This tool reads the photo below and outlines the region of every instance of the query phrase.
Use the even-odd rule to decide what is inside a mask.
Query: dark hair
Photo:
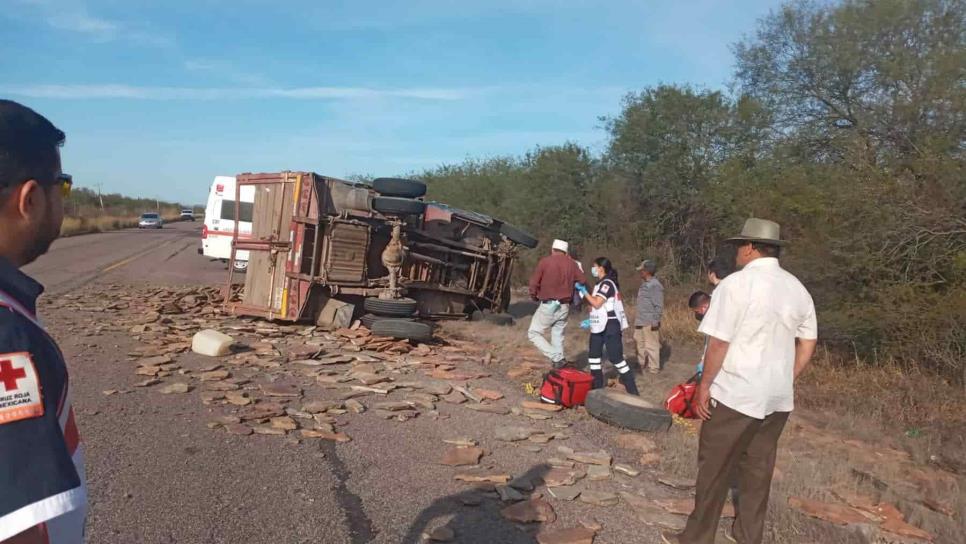
[[[64,144],[65,134],[44,117],[33,110],[16,102],[8,100],[0,100],[0,191],[33,178],[45,185],[53,185],[55,181],[55,170],[58,157],[57,148]]]
[[[598,257],[593,261],[594,265],[598,266],[604,269],[605,273],[604,279],[609,279],[615,283],[619,290],[618,273],[617,269],[613,267],[612,263],[607,257]]]
[[[703,291],[695,291],[690,297],[688,303],[688,307],[691,309],[695,309],[707,302],[710,301],[711,296]]]
[[[779,246],[771,244],[759,242],[751,242],[752,248],[759,252],[762,256],[769,257],[777,258],[780,256],[781,250]]]
[[[734,264],[722,254],[718,254],[707,264],[708,272],[710,273],[714,273],[719,280],[722,280],[729,275],[734,272]]]

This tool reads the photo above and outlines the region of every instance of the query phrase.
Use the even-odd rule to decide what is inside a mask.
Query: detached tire
[[[364,299],[364,309],[369,313],[382,317],[411,317],[416,313],[417,307],[417,302],[413,299],[409,298],[393,299],[383,299],[373,297]]]
[[[505,313],[484,313],[483,320],[498,326],[512,326],[515,322],[514,318],[510,315]]]
[[[414,318],[388,318],[376,315],[369,313],[371,314],[366,314],[361,317],[360,320],[363,325],[364,326],[371,331],[374,323],[381,320],[390,319],[403,320],[414,321]]]
[[[606,389],[599,389],[589,392],[585,402],[585,407],[592,416],[608,424],[629,429],[648,432],[666,431],[672,425],[672,416],[667,410],[657,407],[635,396]]]
[[[371,331],[373,335],[423,342],[431,340],[433,335],[433,328],[428,324],[417,321],[405,319],[379,319],[373,323]]]
[[[380,196],[372,198],[372,209],[381,213],[388,215],[398,215],[402,216],[409,215],[420,215],[424,213],[426,206],[425,202],[406,198]]]
[[[506,223],[500,225],[500,233],[510,240],[514,242],[530,249],[536,248],[539,243],[537,239],[523,230]]]
[[[372,183],[374,190],[382,195],[392,197],[415,198],[421,197],[425,195],[427,191],[427,187],[425,183],[415,180],[396,178],[376,178]]]

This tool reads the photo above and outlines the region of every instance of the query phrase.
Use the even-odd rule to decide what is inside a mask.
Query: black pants
[[[622,338],[622,332],[619,320],[609,319],[603,332],[591,334],[588,358],[589,368],[594,379],[593,388],[600,388],[605,385],[602,367],[602,359],[605,348],[609,360],[619,372],[619,379],[629,394],[637,395],[636,381],[624,357]]]
[[[589,354],[590,361],[596,359],[599,363],[603,356],[604,349],[606,348],[608,359],[612,364],[616,365],[624,360],[622,337],[622,333],[619,321],[615,319],[609,319],[603,332],[599,333],[592,333],[590,337]]]

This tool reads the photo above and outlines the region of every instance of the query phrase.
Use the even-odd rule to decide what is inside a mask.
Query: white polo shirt
[[[817,339],[817,322],[812,298],[800,281],[782,268],[776,258],[759,258],[724,279],[716,288],[708,310],[699,327],[700,332],[730,344],[721,370],[714,379],[710,389],[712,398],[741,413],[760,420],[774,412],[791,412],[794,407],[793,385],[796,338]]]

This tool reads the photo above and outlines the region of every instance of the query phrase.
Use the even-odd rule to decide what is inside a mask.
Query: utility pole
[[[104,203],[102,193],[102,183],[97,183],[96,186],[98,191],[98,195],[101,211],[103,214],[104,210]]]

